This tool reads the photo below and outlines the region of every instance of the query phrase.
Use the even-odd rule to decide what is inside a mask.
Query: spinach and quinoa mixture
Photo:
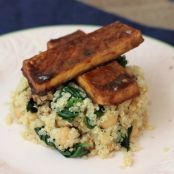
[[[125,57],[117,58],[117,62],[121,64],[129,74],[135,75],[140,91],[140,95],[137,97],[126,101],[118,105],[110,106],[103,106],[95,104],[82,88],[78,86],[75,82],[70,82],[59,87],[53,92],[49,92],[47,95],[43,96],[32,95],[27,81],[23,76],[11,98],[11,113],[9,119],[14,120],[19,124],[23,124],[26,128],[23,134],[24,138],[51,148],[68,158],[76,158],[84,156],[91,156],[98,155],[103,158],[108,157],[116,151],[123,149],[130,151],[147,124],[147,86],[144,77],[143,71],[138,66],[130,66],[126,67],[127,61]]]

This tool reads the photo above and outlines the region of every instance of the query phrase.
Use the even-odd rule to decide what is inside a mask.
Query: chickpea
[[[59,128],[60,127],[62,127],[67,126],[67,127],[72,124],[70,124],[70,123],[66,121],[61,119],[57,119],[55,123],[55,126]]]
[[[77,139],[79,136],[79,134],[77,130],[73,128],[65,127],[61,127],[63,128],[58,128],[57,134],[56,136],[56,140],[57,144],[58,144],[64,148],[72,147],[75,142],[76,144]]]
[[[63,146],[63,145],[67,143],[66,142],[69,138],[69,136],[70,128],[66,127],[65,127],[61,128],[61,129],[58,135],[59,143],[59,144]]]
[[[113,115],[107,115],[105,119],[101,122],[100,126],[105,129],[111,127],[115,125],[117,121],[117,116]]]

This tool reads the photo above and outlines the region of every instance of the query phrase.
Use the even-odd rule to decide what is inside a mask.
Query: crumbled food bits
[[[130,151],[126,152],[125,150],[123,158],[123,165],[122,163],[121,168],[123,168],[123,169],[127,167],[131,167],[133,165],[134,161],[133,155],[134,156],[133,152]]]
[[[154,126],[153,126],[149,124],[147,124],[145,128],[147,128],[145,129],[150,131],[155,129]]]
[[[22,133],[22,137],[27,140],[37,144],[41,144],[40,143],[43,145],[46,145],[43,143],[42,142],[39,138],[37,138],[36,134],[32,133],[34,134],[31,134],[31,130],[29,129],[28,129],[23,132]]]
[[[134,152],[140,151],[141,149],[140,145],[137,143],[131,143],[130,146],[131,151]]]
[[[10,114],[9,113],[5,119],[5,121],[7,125],[11,125],[13,123],[14,119],[14,117]]]

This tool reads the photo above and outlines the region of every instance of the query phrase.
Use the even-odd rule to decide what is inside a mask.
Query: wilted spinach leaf
[[[125,68],[128,62],[126,59],[126,56],[118,56],[120,57],[116,58],[116,60],[121,66]]]
[[[88,154],[90,152],[89,147],[89,145],[85,143],[78,143],[73,146],[73,150],[71,151],[68,149],[64,151],[60,151],[61,154],[68,158],[74,158],[81,157]]]
[[[89,117],[85,117],[84,120],[84,121],[86,125],[89,129],[93,129],[96,125],[94,125],[94,124],[90,118]]]
[[[79,110],[75,111],[71,111],[75,108],[72,107],[76,107],[76,104],[81,102],[86,98],[86,94],[84,92],[77,88],[68,84],[68,85],[65,86],[61,88],[61,90],[58,97],[57,98],[54,102],[58,102],[56,101],[65,95],[62,93],[70,93],[71,95],[69,99],[68,98],[66,106],[62,109],[60,110],[58,106],[56,109],[56,111],[58,115],[59,116],[66,120],[71,122],[71,120],[72,122],[77,115],[78,117],[79,112],[80,112]],[[70,109],[73,108],[72,110]]]
[[[65,120],[70,121],[70,122],[74,120],[74,119],[78,114],[78,112],[73,112],[69,111],[69,108],[64,108],[63,110],[59,111],[57,111],[57,114]]]
[[[47,132],[43,130],[44,128],[44,126],[35,128],[36,133],[42,141],[44,141],[49,147],[53,148],[58,151],[64,156],[68,158],[74,158],[81,157],[88,154],[90,152],[89,148],[90,146],[88,144],[84,143],[79,143],[75,144],[71,149],[73,150],[67,149],[63,151],[57,148],[54,141],[56,140],[52,139],[51,138],[47,133]]]
[[[85,98],[82,93],[84,93],[79,89],[69,85],[65,86],[62,90],[64,92],[68,92],[73,96],[77,98],[84,99]]]
[[[49,146],[53,148],[57,148],[56,147],[54,143],[54,139],[53,141],[48,134],[44,131],[41,132],[43,133],[39,132],[45,127],[43,126],[41,127],[39,127],[35,128],[35,131],[36,133],[42,141],[43,141]]]
[[[99,106],[99,110],[97,110],[94,112],[97,116],[97,118],[99,118],[104,114],[105,108],[103,106]]]
[[[128,152],[130,148],[130,137],[132,130],[132,126],[128,128],[127,131],[127,135],[124,136],[122,141],[120,142],[121,146],[126,148]]]
[[[31,98],[27,104],[26,108],[27,112],[30,111],[32,113],[36,113],[38,110],[37,106],[33,99]]]

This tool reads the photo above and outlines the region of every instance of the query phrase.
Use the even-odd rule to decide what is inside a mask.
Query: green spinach
[[[44,126],[41,127],[38,127],[34,129],[36,133],[42,141],[44,141],[49,147],[56,148],[55,144],[54,144],[54,140],[53,139],[51,139],[51,137],[44,131],[42,129],[44,129]],[[42,133],[40,132],[42,130]]]
[[[116,58],[116,60],[121,66],[125,68],[128,62],[126,59],[126,56],[120,56]]]
[[[30,111],[32,113],[36,113],[38,110],[37,106],[33,99],[31,98],[28,102],[26,108],[27,112]]]
[[[73,97],[80,99],[84,99],[86,97],[82,96],[86,93],[82,94],[84,93],[79,89],[69,85],[65,86],[62,90],[62,92],[66,92],[70,93]]]
[[[81,157],[88,154],[90,152],[89,147],[90,147],[89,144],[83,143],[78,143],[74,145],[72,149],[74,150],[70,151],[70,149],[68,149],[64,151],[60,151],[61,154],[68,158],[74,158]]]
[[[62,110],[57,109],[57,114],[64,119],[71,122],[71,120],[72,122],[77,115],[78,117],[79,111],[70,111],[70,108],[75,106],[78,103],[83,101],[84,98],[85,100],[86,94],[84,92],[77,88],[70,85],[66,85],[68,86],[64,86],[61,90],[58,98],[61,98],[63,94],[62,94],[63,92],[68,93],[72,94],[71,95],[71,96],[68,100],[66,105],[64,109]]]
[[[97,110],[94,112],[97,116],[97,118],[99,118],[104,114],[105,110],[106,109],[102,106],[99,106],[99,110]]]
[[[77,112],[73,112],[69,111],[69,108],[65,107],[67,108],[62,109],[64,110],[58,111],[57,110],[57,114],[62,118],[65,120],[70,121],[68,122],[72,122],[79,113]]]
[[[84,120],[84,121],[86,125],[89,129],[93,129],[96,125],[94,125],[92,121],[89,117],[85,117]]]
[[[89,152],[90,154],[89,146],[90,148],[90,145],[85,143],[78,143],[74,145],[71,149],[67,149],[63,151],[57,148],[55,144],[55,140],[50,137],[47,133],[47,132],[43,130],[44,128],[44,126],[35,128],[36,133],[43,142],[44,142],[50,147],[58,151],[64,156],[68,158],[74,158],[81,157],[88,154]]]
[[[122,141],[120,142],[121,146],[126,148],[128,152],[130,148],[130,138],[133,126],[132,128],[132,126],[128,128],[127,131],[127,135],[124,135]]]

